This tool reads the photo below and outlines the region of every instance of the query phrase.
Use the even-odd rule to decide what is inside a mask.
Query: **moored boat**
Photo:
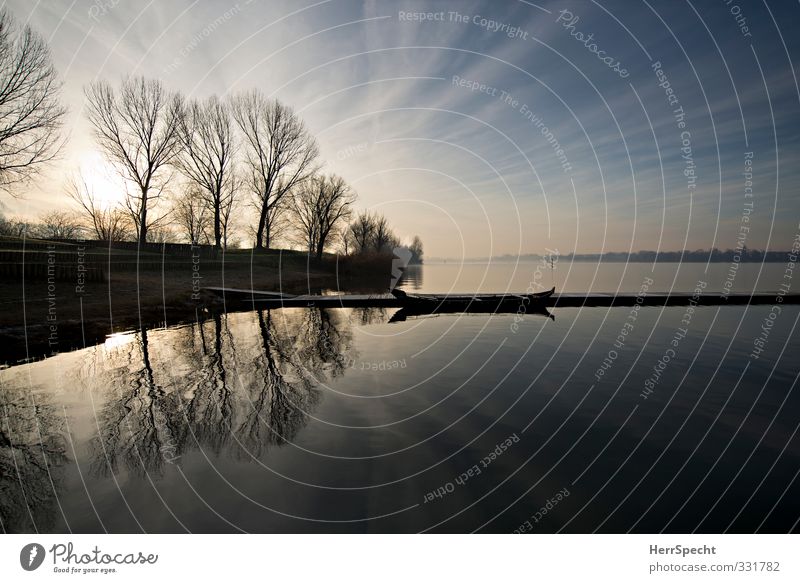
[[[471,295],[449,294],[410,294],[399,289],[391,290],[392,295],[399,300],[403,307],[422,306],[433,306],[484,309],[490,310],[509,305],[544,305],[545,300],[554,294],[555,288],[546,291],[529,294],[515,294],[511,293],[497,294],[475,294]]]
[[[551,317],[547,310],[547,300],[554,294],[555,288],[546,291],[530,294],[484,294],[466,295],[448,294],[444,295],[428,294],[410,294],[398,289],[392,290],[392,294],[401,303],[402,308],[390,321],[403,321],[409,316],[433,314],[460,313],[534,313]]]

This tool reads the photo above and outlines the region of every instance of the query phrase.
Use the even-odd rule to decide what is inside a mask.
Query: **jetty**
[[[412,302],[416,310],[423,299],[440,308],[436,311],[443,312],[449,307],[456,307],[490,305],[498,312],[514,311],[517,306],[535,302],[536,307],[551,308],[606,307],[654,306],[684,306],[691,305],[708,306],[745,305],[800,304],[800,294],[780,294],[776,292],[735,293],[709,292],[651,292],[640,294],[628,292],[620,293],[548,293],[527,295],[510,293],[496,294],[390,294],[314,294],[298,295],[275,292],[217,287],[205,287],[205,293],[241,309],[243,303],[257,309],[304,307],[331,308],[407,308]]]

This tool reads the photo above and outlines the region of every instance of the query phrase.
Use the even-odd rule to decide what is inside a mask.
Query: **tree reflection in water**
[[[244,460],[261,458],[269,449],[293,441],[320,400],[320,385],[343,374],[354,357],[352,323],[368,323],[387,316],[382,310],[328,310],[303,308],[218,315],[193,325],[112,335],[105,344],[18,369],[3,371],[0,388],[0,528],[7,532],[52,531],[60,516],[58,492],[64,491],[67,473],[81,471],[67,453],[70,439],[76,442],[80,465],[88,465],[91,476],[103,479],[113,477],[122,484],[127,474],[156,478],[181,463],[181,458],[199,450],[211,455],[230,455]],[[65,395],[83,393],[87,407],[68,410],[63,406]]]
[[[43,532],[51,530],[57,517],[58,493],[61,489],[64,466],[67,461],[63,410],[54,403],[51,396],[27,386],[16,388],[1,386],[0,391],[0,528],[4,532]]]
[[[154,370],[151,361],[148,330],[142,328],[135,336],[135,340],[129,344],[130,351],[107,354],[106,372],[110,374],[111,395],[97,414],[97,424],[103,440],[95,439],[92,467],[95,472],[104,475],[118,472],[121,464],[137,473],[144,471],[160,471],[164,461],[163,453],[172,441],[169,423],[167,391],[156,383]],[[125,358],[125,366],[108,366],[119,357]]]
[[[361,307],[359,308],[352,308],[350,317],[351,321],[355,321],[362,326],[386,323],[389,319],[388,311],[386,308],[368,307]]]
[[[352,343],[351,325],[346,317],[321,309],[297,309],[218,315],[195,325],[161,331],[140,330],[124,352],[125,366],[109,364],[106,369],[112,391],[97,415],[99,431],[93,442],[93,469],[99,474],[117,473],[123,469],[139,474],[161,474],[169,464],[180,464],[181,457],[198,448],[216,455],[227,452],[238,457],[261,457],[269,447],[292,441],[319,400],[319,384],[344,373]],[[116,354],[108,357],[119,360],[124,355]]]

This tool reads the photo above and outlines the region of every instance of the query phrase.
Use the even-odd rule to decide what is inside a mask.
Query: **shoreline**
[[[146,327],[181,324],[196,321],[200,310],[204,313],[215,307],[205,294],[198,293],[201,287],[222,285],[247,289],[272,290],[290,293],[320,293],[325,290],[372,291],[386,287],[389,268],[378,261],[360,266],[325,258],[322,262],[309,261],[305,254],[295,252],[253,253],[237,252],[227,254],[225,261],[173,256],[141,258],[139,274],[125,262],[136,257],[122,255],[104,258],[110,270],[105,279],[85,280],[73,269],[57,273],[53,269],[48,276],[47,264],[28,264],[26,269],[37,268],[43,272],[34,277],[23,274],[4,278],[0,285],[0,341],[3,347],[0,363],[15,364],[102,343],[109,334]]]

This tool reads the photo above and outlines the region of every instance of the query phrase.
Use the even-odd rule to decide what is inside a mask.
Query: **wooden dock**
[[[800,294],[787,294],[781,295],[777,292],[737,293],[706,292],[699,294],[680,292],[673,293],[661,292],[650,292],[646,294],[626,293],[556,293],[542,301],[542,305],[547,308],[570,307],[631,307],[637,304],[643,306],[680,306],[695,305],[706,306],[745,305],[800,304]],[[260,309],[300,307],[341,308],[367,307],[386,308],[402,308],[407,304],[389,294],[298,295],[239,289],[210,287],[203,289],[214,296],[239,307],[244,303]],[[495,294],[476,294],[475,298]]]

